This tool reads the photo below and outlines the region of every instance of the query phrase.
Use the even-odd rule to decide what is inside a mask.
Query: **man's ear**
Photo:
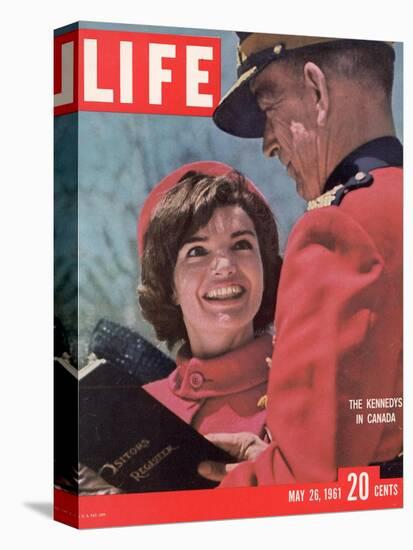
[[[304,79],[305,85],[314,95],[317,112],[317,122],[318,126],[324,126],[326,122],[329,108],[329,94],[326,80],[324,72],[320,68],[319,66],[312,62],[307,62],[304,67]]]

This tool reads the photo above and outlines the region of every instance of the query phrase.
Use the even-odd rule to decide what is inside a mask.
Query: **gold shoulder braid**
[[[368,172],[359,171],[344,184],[340,184],[318,197],[308,202],[307,211],[329,206],[333,205],[339,206],[344,197],[350,192],[354,191],[361,188],[368,187],[373,183],[374,179],[373,175]]]
[[[334,200],[337,192],[345,186],[340,184],[330,190],[316,198],[308,202],[307,209],[309,211],[320,208],[330,206]]]

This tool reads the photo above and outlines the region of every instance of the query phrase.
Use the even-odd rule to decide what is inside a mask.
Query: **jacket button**
[[[360,182],[366,178],[366,173],[361,171],[358,171],[354,177],[357,182]]]
[[[202,385],[204,381],[204,378],[202,374],[198,372],[195,372],[190,375],[190,379],[189,380],[190,384],[193,389],[199,389]]]

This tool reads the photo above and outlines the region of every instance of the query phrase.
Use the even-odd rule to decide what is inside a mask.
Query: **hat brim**
[[[263,136],[265,125],[265,115],[258,107],[257,103],[250,89],[250,83],[267,65],[259,67],[255,67],[246,75],[241,76],[223,98],[213,114],[213,119],[216,125],[222,130],[234,136],[245,138],[259,138]]]

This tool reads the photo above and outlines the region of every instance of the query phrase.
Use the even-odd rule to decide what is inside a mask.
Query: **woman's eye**
[[[247,240],[245,239],[241,239],[243,240],[238,241],[233,245],[233,249],[236,250],[248,250],[253,248],[252,244]]]
[[[200,246],[195,246],[188,250],[187,255],[187,257],[195,257],[204,256],[207,254],[207,250],[204,247]]]

